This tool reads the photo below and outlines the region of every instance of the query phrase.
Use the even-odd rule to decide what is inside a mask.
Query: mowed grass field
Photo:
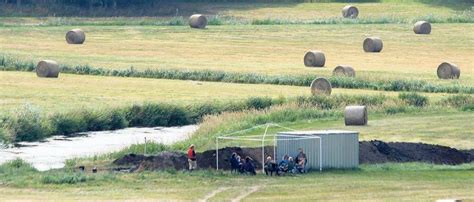
[[[29,104],[38,107],[48,113],[84,109],[95,109],[107,107],[116,107],[133,104],[141,104],[147,102],[154,103],[158,102],[180,104],[188,104],[208,102],[214,102],[239,101],[251,97],[292,98],[303,95],[307,96],[311,95],[309,87],[305,87],[270,85],[238,84],[173,80],[92,76],[62,74],[59,79],[51,79],[37,78],[36,73],[20,72],[0,72],[0,101],[1,111],[5,112],[19,107],[25,104]],[[397,92],[390,92],[350,89],[334,89],[333,94],[346,94],[350,95],[363,94],[371,95],[384,94],[391,96],[398,96]],[[435,99],[441,99],[442,94],[425,93]]]
[[[76,65],[88,65],[113,69],[127,69],[133,66],[134,70],[157,69],[204,69],[234,72],[256,73],[274,75],[315,75],[329,76],[336,65],[346,64],[354,67],[358,78],[374,80],[419,79],[436,83],[458,83],[464,85],[474,85],[474,45],[474,24],[433,24],[432,35],[417,35],[412,32],[412,24],[372,24],[368,25],[358,24],[334,25],[274,25],[270,26],[248,25],[210,26],[205,30],[198,30],[183,26],[81,26],[88,36],[84,45],[69,45],[64,41],[65,33],[74,27],[67,26],[53,27],[5,27],[0,30],[0,53],[26,60],[38,61],[44,59],[53,59],[61,64]],[[437,66],[444,61],[451,61],[461,68],[461,79],[453,81],[439,80],[436,74]],[[322,50],[326,56],[326,68],[308,68],[303,65],[303,56],[307,50]],[[383,38],[384,48],[381,53],[365,53],[362,48],[362,43],[365,37],[376,36]]]
[[[230,16],[242,19],[271,19],[312,20],[316,18],[341,18],[341,9],[349,3],[300,3],[298,4],[261,4],[260,6],[248,5],[240,5],[228,6],[218,4],[208,10],[224,10],[216,14],[226,16]],[[358,18],[372,18],[372,19],[388,17],[410,20],[427,16],[444,17],[449,17],[460,14],[465,10],[470,10],[469,5],[461,3],[443,3],[424,3],[412,1],[389,0],[385,0],[380,2],[354,3],[349,4],[357,6],[360,12]]]
[[[446,198],[461,198],[468,201],[474,199],[473,189],[474,179],[473,165],[469,164],[462,166],[436,166],[424,164],[388,164],[386,165],[363,165],[360,170],[346,171],[326,171],[321,173],[315,172],[305,175],[285,177],[245,176],[216,172],[205,171],[187,172],[147,172],[127,174],[111,173],[88,174],[89,180],[85,182],[73,185],[67,184],[40,184],[41,180],[48,176],[67,176],[73,174],[61,172],[30,173],[21,177],[17,177],[22,185],[0,186],[0,193],[3,200],[59,200],[63,201],[82,200],[140,200],[144,201],[169,200],[188,200],[195,201],[206,198],[210,201],[226,201],[243,196],[244,201],[296,201],[332,200],[339,201],[352,201],[356,200],[371,201],[398,201],[402,200],[415,201],[433,201]],[[12,176],[4,176],[8,179],[16,178]]]
[[[151,103],[157,102],[188,105],[187,104],[210,102],[225,102],[240,101],[250,97],[293,98],[300,96],[311,96],[310,87],[304,87],[258,84],[241,84],[174,80],[93,76],[63,74],[57,79],[38,78],[35,73],[23,72],[0,72],[0,112],[7,112],[26,104],[34,106],[47,113],[62,112],[85,109],[95,109],[117,107],[134,104]],[[383,95],[395,97],[400,94],[395,92],[353,89],[333,89],[332,95]],[[428,97],[431,102],[436,102],[448,95],[441,93],[419,93]]]

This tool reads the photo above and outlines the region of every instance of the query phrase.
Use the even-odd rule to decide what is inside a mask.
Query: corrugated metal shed
[[[319,139],[301,139],[300,136],[317,136],[321,138],[322,152],[322,165],[323,169],[332,168],[356,168],[359,164],[359,141],[358,139],[359,133],[352,131],[327,130],[325,131],[301,131],[281,132],[277,134],[277,139],[276,143],[277,149],[277,159],[281,160],[283,156],[287,154],[290,156],[295,157],[298,153],[298,149],[302,148],[306,154],[308,160],[307,167],[309,169],[319,169],[319,150],[320,152],[319,143]]]

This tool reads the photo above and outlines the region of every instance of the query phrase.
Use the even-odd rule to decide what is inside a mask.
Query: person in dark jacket
[[[288,171],[291,173],[295,173],[295,160],[294,162],[293,157],[289,157],[288,162]]]
[[[191,171],[196,169],[197,167],[197,163],[196,154],[194,149],[195,147],[193,143],[189,148],[188,151],[187,155],[188,157],[189,170]]]
[[[277,174],[283,173],[287,173],[288,171],[289,160],[289,156],[287,155],[286,154],[280,162],[279,161],[278,170],[279,172]]]
[[[271,156],[268,156],[265,163],[264,168],[265,173],[268,177],[269,172],[271,177],[272,175],[273,177],[273,172],[277,172],[277,166],[275,162],[276,161],[273,161]]]
[[[254,166],[253,161],[248,155],[245,159],[244,170],[245,168],[246,173],[248,173],[252,175],[256,175],[255,164]]]
[[[243,158],[242,159],[240,155],[237,155],[237,160],[239,163],[239,172],[242,174],[246,173],[245,172],[245,167],[244,169],[245,161]]]
[[[239,159],[237,153],[233,152],[235,153],[232,153],[230,160],[231,168],[231,173],[236,172],[238,172],[240,168],[240,157]]]

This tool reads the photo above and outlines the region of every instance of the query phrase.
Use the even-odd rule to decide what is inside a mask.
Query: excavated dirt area
[[[363,141],[359,143],[359,160],[361,164],[372,164],[392,162],[422,162],[426,163],[456,165],[474,161],[474,150],[459,150],[444,146],[419,143],[392,142],[388,143],[381,141],[375,140],[373,141]],[[131,166],[131,171],[172,169],[181,170],[186,169],[187,165],[187,159],[186,154],[175,152],[164,152],[154,156],[147,156],[135,154],[129,154],[112,162],[120,166]],[[235,152],[243,157],[249,156],[253,159],[257,169],[261,169],[262,153],[261,148],[251,148],[227,147],[219,150],[219,168],[228,170],[230,167],[229,159],[232,153]],[[209,150],[202,153],[197,153],[198,168],[215,168],[216,164],[216,150]],[[273,155],[273,147],[265,147],[265,156]]]

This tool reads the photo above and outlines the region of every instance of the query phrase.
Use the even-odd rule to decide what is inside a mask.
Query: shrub
[[[272,100],[272,98],[266,97],[252,97],[248,99],[247,99],[245,103],[245,104],[247,107],[247,109],[255,109],[259,110],[268,108],[273,105]]]
[[[465,106],[465,105],[474,104],[474,97],[473,97],[470,95],[466,95],[460,94],[462,95],[452,95],[440,101],[441,103],[442,104],[453,107],[459,108]]]
[[[53,132],[54,135],[69,135],[74,133],[87,131],[88,127],[86,119],[83,118],[85,117],[80,115],[82,114],[78,112],[71,112],[73,113],[55,114],[50,117],[50,119]]]
[[[208,21],[208,25],[223,25],[224,23],[222,19],[218,16],[212,16]]]
[[[316,107],[322,109],[331,109],[344,107],[348,105],[356,105],[377,106],[383,104],[386,99],[385,95],[378,95],[374,96],[362,95],[353,96],[345,95],[336,95],[331,97],[325,96],[315,96],[305,97],[303,96],[297,97],[297,104],[301,106],[307,105]]]
[[[418,107],[422,107],[426,105],[428,102],[428,97],[421,95],[417,93],[400,93],[398,97],[406,103],[410,105]]]
[[[21,159],[18,158],[10,161],[8,161],[6,162],[1,165],[0,166],[0,173],[4,173],[8,172],[15,173],[21,172],[36,171],[36,169],[29,163],[28,163]]]
[[[168,104],[156,104],[148,103],[143,105],[135,105],[125,110],[126,118],[129,122],[129,126],[139,126],[143,127],[162,126],[173,126],[191,124],[189,114],[187,114],[184,107],[176,106]]]
[[[43,118],[40,113],[39,110],[28,104],[13,111],[12,115],[4,120],[3,127],[10,139],[17,142],[22,141],[32,141],[37,140],[43,138],[46,134],[50,134],[44,124]]]
[[[49,174],[45,176],[43,176],[41,182],[45,184],[73,184],[82,183],[88,181],[94,180],[96,178],[86,176],[85,174],[79,173],[60,173],[56,174]]]
[[[311,96],[307,97],[299,96],[301,97],[297,97],[297,103],[300,107],[301,106],[307,105],[316,107],[322,109],[332,109],[338,106],[338,105],[333,98],[332,100],[330,97],[326,96]]]
[[[474,111],[474,104],[467,104],[466,106],[465,104],[462,108],[463,111]]]
[[[406,107],[402,106],[389,106],[391,107],[387,107],[385,110],[386,115],[387,114],[391,114],[404,113],[407,111]]]

